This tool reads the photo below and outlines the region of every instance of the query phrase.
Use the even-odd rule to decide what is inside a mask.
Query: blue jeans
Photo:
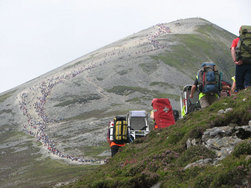
[[[251,64],[244,64],[240,65],[236,65],[235,80],[236,78],[236,87],[237,91],[241,90],[250,86],[251,86]]]

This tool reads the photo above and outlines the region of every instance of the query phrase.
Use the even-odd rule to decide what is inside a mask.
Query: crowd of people
[[[155,26],[158,28],[156,32],[150,36],[149,35],[148,39],[155,50],[156,49],[162,49],[168,46],[164,45],[166,44],[161,44],[157,39],[158,37],[162,35],[171,33],[170,28],[166,26],[163,24],[159,24]]]
[[[99,63],[93,63],[93,61],[89,64],[83,65],[77,63],[77,66],[73,66],[67,71],[61,71],[59,75],[46,78],[41,83],[35,84],[31,87],[24,90],[18,97],[20,110],[21,110],[26,122],[23,126],[24,131],[37,139],[48,151],[48,152],[61,158],[84,163],[101,163],[101,160],[93,159],[86,159],[83,157],[78,157],[70,155],[58,150],[54,141],[50,138],[46,132],[46,129],[50,124],[59,122],[58,120],[50,119],[45,110],[45,106],[48,97],[51,93],[52,89],[57,85],[71,79],[80,74],[84,72],[107,63],[112,58],[119,55],[127,51],[124,49],[115,49],[111,50],[108,50],[103,60]],[[165,47],[158,42],[157,38],[164,34],[170,33],[170,28],[163,24],[159,24],[154,27],[157,31],[147,36],[147,40],[153,47],[153,49],[137,51],[132,52],[138,55],[138,53],[142,54],[146,53],[150,51],[161,49]]]
[[[241,26],[239,30],[239,36],[233,40],[230,48],[231,52],[231,56],[234,64],[235,64],[235,74],[232,78],[233,82],[232,85],[225,82],[225,84],[221,78],[221,73],[216,68],[216,64],[212,62],[204,62],[201,66],[196,75],[194,83],[191,88],[190,98],[193,98],[195,92],[199,90],[199,96],[198,96],[201,108],[204,108],[214,103],[218,98],[222,96],[221,94],[225,92],[227,94],[224,96],[230,96],[231,94],[235,94],[244,89],[251,87],[251,47],[250,49],[251,41],[251,26]],[[183,117],[188,111],[184,104],[184,106],[182,112]],[[190,104],[191,110],[193,106],[191,102],[187,103],[185,104]]]
[[[79,74],[83,72],[91,69],[106,62],[103,62],[96,65],[95,64],[91,65],[82,66],[76,70],[72,70],[71,72],[56,77],[48,78],[40,84],[37,84],[20,94],[19,98],[19,107],[26,119],[26,123],[23,125],[24,131],[37,139],[37,141],[41,142],[48,152],[59,157],[63,159],[68,159],[72,161],[76,161],[82,163],[102,163],[102,160],[92,159],[86,159],[83,157],[75,156],[62,152],[57,149],[55,144],[51,138],[46,134],[46,130],[47,126],[51,123],[55,123],[58,121],[50,119],[49,118],[45,111],[45,106],[47,99],[50,94],[52,90],[56,85],[64,82],[67,80],[71,79]]]
[[[104,56],[106,57],[104,58],[111,58],[117,56],[121,56],[121,59],[123,55],[127,57],[131,57],[133,55],[142,55],[148,53],[168,47],[168,44],[166,43],[162,43],[158,41],[158,38],[162,36],[163,35],[171,33],[171,31],[169,27],[164,24],[158,24],[152,27],[154,31],[149,33],[144,36],[147,38],[137,38],[134,42],[134,38],[133,38],[127,42],[129,43],[132,42],[133,44],[134,45],[130,45],[126,44],[125,46],[108,49]],[[141,46],[144,48],[139,48],[139,46]]]

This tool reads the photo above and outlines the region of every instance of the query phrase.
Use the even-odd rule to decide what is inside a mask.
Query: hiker
[[[241,26],[239,30],[239,37],[235,38],[232,42],[231,48],[231,54],[233,61],[236,65],[235,77],[236,87],[236,92],[251,86],[251,46],[250,48],[251,42],[251,26]]]
[[[192,86],[190,95],[190,99],[194,97],[194,94],[198,86],[199,91],[200,91],[199,95],[199,99],[201,108],[204,108],[210,105],[216,101],[219,97],[220,92],[221,88],[220,89],[221,85],[220,83],[221,81],[221,73],[220,73],[216,70],[216,66],[214,63],[210,62],[206,62],[201,65],[201,69],[199,70],[193,85]]]
[[[111,150],[111,157],[112,157],[118,152],[120,148],[126,145],[126,143],[129,143],[129,133],[126,117],[122,116],[116,116],[113,121],[110,122],[107,135],[107,140],[110,146]]]

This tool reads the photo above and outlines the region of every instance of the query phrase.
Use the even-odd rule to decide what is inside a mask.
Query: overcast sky
[[[166,23],[185,18],[200,17],[205,19],[237,35],[240,25],[251,25],[251,0],[0,0],[0,92],[5,91],[54,69],[90,52],[139,31],[160,23]]]

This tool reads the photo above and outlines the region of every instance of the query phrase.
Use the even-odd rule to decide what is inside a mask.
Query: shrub
[[[251,153],[251,139],[247,139],[249,140],[245,140],[243,141],[234,148],[233,154],[235,157],[239,157],[241,155],[250,155]]]
[[[177,161],[177,164],[181,166],[185,166],[190,163],[194,162],[201,159],[210,158],[215,158],[216,156],[216,154],[204,146],[200,145],[196,146],[193,146],[186,150]]]
[[[247,169],[243,166],[238,166],[232,169],[227,169],[229,168],[224,169],[224,167],[220,172],[215,175],[214,179],[211,184],[210,187],[216,188],[218,187],[229,186],[227,187],[239,185],[240,187],[242,184],[242,179],[246,176],[247,172],[246,174]]]

